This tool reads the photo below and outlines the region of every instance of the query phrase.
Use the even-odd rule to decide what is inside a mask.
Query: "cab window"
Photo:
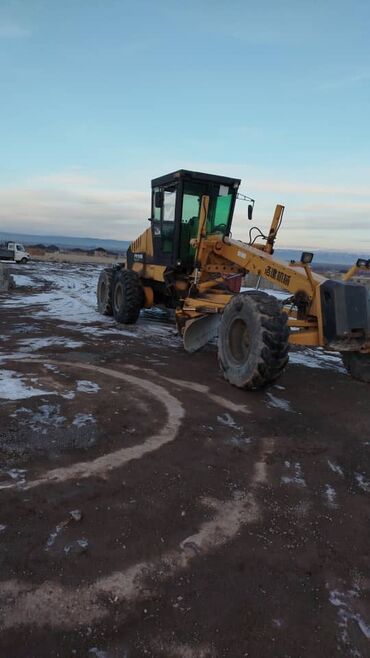
[[[220,185],[214,206],[209,214],[209,224],[207,227],[207,233],[222,232],[224,235],[228,226],[233,196],[228,187]]]
[[[172,253],[175,224],[176,193],[176,188],[164,189],[162,216],[162,248],[164,253]]]
[[[155,220],[160,221],[161,217],[161,209],[160,207],[156,207],[155,202],[155,197],[156,193],[160,191],[160,189],[158,186],[157,188],[153,188],[153,207],[152,216],[154,219]]]

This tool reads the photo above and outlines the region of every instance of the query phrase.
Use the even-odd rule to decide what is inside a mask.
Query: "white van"
[[[13,242],[8,242],[0,245],[0,260],[3,260],[17,262],[24,264],[30,260],[30,254],[27,252],[22,244]]]

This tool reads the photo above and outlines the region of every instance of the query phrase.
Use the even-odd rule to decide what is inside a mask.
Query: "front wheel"
[[[235,295],[227,305],[223,313],[219,331],[219,362],[225,378],[232,384],[238,387],[253,390],[262,388],[272,383],[280,376],[288,361],[288,347],[289,329],[287,325],[287,315],[283,312],[277,299],[261,291],[251,291],[251,292]]]
[[[355,379],[362,381],[366,383],[370,383],[370,354],[358,352],[347,351],[341,353],[343,363],[350,375]]]
[[[116,274],[113,287],[113,314],[116,321],[125,324],[134,324],[138,319],[140,311],[144,304],[144,294],[141,282],[139,277],[135,271],[123,269]]]
[[[22,263],[20,264],[27,264],[28,260],[26,257],[23,257],[20,262]]]

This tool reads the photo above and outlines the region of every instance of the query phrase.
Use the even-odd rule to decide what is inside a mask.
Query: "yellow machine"
[[[236,198],[249,199],[248,218],[252,218],[254,200],[237,193],[241,180],[196,172],[181,170],[152,180],[152,199],[151,226],[129,246],[126,265],[103,270],[100,275],[97,290],[99,312],[113,316],[120,323],[135,323],[142,308],[159,305],[175,309],[177,324],[187,351],[194,352],[218,335],[219,362],[226,379],[237,387],[257,389],[276,381],[287,363],[289,344],[319,346],[341,352],[345,366],[355,378],[370,382],[370,314],[367,288],[348,282],[357,269],[370,266],[369,261],[359,260],[341,281],[327,279],[311,271],[312,254],[304,251],[299,262],[284,262],[274,257],[274,243],[283,218],[284,206],[277,205],[267,237],[255,226],[249,231],[249,243],[240,242],[230,237]],[[276,285],[288,294],[283,301],[257,289],[240,292],[241,280],[249,272]]]

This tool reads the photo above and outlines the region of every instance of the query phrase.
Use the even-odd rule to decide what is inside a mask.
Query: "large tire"
[[[114,280],[113,291],[113,315],[117,322],[125,324],[133,324],[137,321],[141,309],[144,303],[144,295],[142,285],[139,277],[134,271],[123,269],[118,272]]]
[[[98,311],[102,314],[110,316],[114,315],[113,314],[112,302],[113,290],[113,268],[104,268],[100,273],[97,286],[97,303]]]
[[[253,390],[262,388],[272,383],[280,376],[288,361],[288,345],[289,329],[287,325],[287,315],[282,311],[281,306],[277,299],[263,292],[257,291],[253,291],[235,295],[225,308],[220,325],[218,346],[219,362],[225,378],[232,384],[238,387]]]
[[[25,257],[23,257],[20,262],[22,264],[26,264],[28,263],[28,259]]]
[[[366,353],[347,351],[341,353],[344,365],[351,376],[355,379],[368,383],[370,383],[370,354]]]

